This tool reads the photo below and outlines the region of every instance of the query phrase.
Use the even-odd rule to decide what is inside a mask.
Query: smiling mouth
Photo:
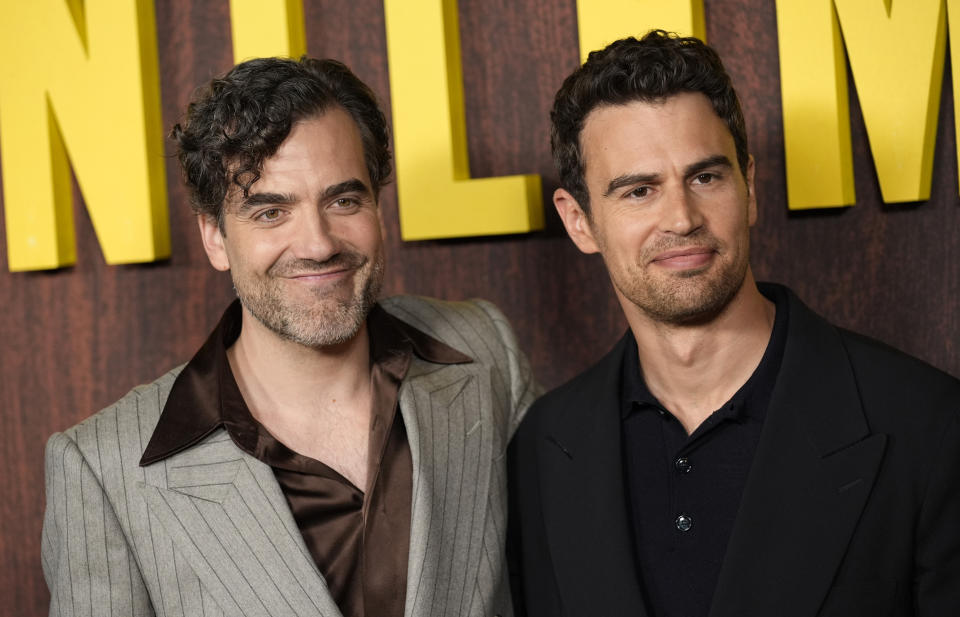
[[[338,279],[348,275],[354,271],[354,268],[339,268],[335,269],[315,272],[306,272],[288,275],[284,278],[305,282],[318,281],[328,281],[332,279]]]
[[[716,254],[716,249],[709,247],[686,247],[662,252],[655,256],[650,263],[673,269],[686,269],[702,267],[708,264]]]
[[[326,260],[299,259],[277,264],[269,270],[268,274],[274,277],[303,282],[321,282],[341,279],[352,274],[363,267],[368,260],[358,253],[340,253]]]

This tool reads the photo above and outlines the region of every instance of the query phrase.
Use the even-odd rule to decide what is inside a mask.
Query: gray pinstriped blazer
[[[180,368],[150,384],[135,388],[121,400],[74,427],[51,437],[46,448],[46,506],[42,542],[42,565],[51,593],[50,614],[61,616],[109,615],[208,616],[340,616],[308,551],[270,467],[239,450],[221,428],[191,448],[144,468],[137,465]],[[481,301],[455,303],[401,296],[380,303],[392,314],[475,359],[469,364],[435,365],[415,357],[398,395],[413,459],[413,494],[405,616],[512,615],[504,556],[506,524],[506,485],[504,455],[508,440],[537,392],[530,370],[503,315],[492,305]]]

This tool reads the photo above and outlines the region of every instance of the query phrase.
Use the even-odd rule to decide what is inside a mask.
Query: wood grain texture
[[[0,592],[7,614],[34,617],[47,614],[48,593],[41,576],[39,542],[43,501],[43,445],[49,433],[65,428],[192,356],[232,296],[229,279],[208,267],[174,157],[167,160],[172,258],[152,265],[106,267],[76,188],[77,266],[52,272],[11,274],[7,270],[5,240],[0,239],[0,404],[6,431],[0,443],[0,461],[8,471],[9,497],[0,503]],[[558,179],[549,156],[547,113],[556,89],[578,62],[575,0],[460,0],[460,28],[471,170],[475,177],[521,173],[542,174],[546,230],[530,235],[409,243],[400,242],[395,190],[387,187],[381,200],[388,234],[388,293],[416,293],[450,299],[482,296],[498,304],[511,320],[541,382],[552,387],[577,373],[608,349],[626,327],[599,258],[580,255],[566,237],[549,201]],[[960,209],[958,205],[952,86],[948,69],[943,87],[931,200],[922,203],[883,205],[854,89],[850,87],[857,206],[799,214],[787,211],[775,10],[768,0],[705,0],[708,39],[722,55],[741,95],[757,172],[760,219],[753,231],[753,265],[758,278],[790,285],[809,305],[837,323],[884,340],[954,374],[960,374]],[[156,2],[163,117],[166,128],[177,122],[196,88],[231,67],[232,57],[227,0]],[[342,59],[378,93],[389,116],[389,83],[382,1],[378,0],[304,0],[309,54]]]

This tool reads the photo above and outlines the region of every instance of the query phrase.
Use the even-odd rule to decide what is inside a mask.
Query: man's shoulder
[[[97,454],[96,450],[106,444],[112,443],[120,447],[128,441],[136,441],[139,448],[145,447],[146,443],[152,433],[175,380],[185,365],[181,365],[164,374],[154,381],[136,386],[118,400],[74,425],[51,436],[48,442],[47,448],[64,447],[72,442],[85,457]]]
[[[890,407],[911,408],[936,406],[944,409],[944,413],[960,415],[960,380],[914,356],[908,354],[876,339],[841,328],[837,328],[867,407]]]
[[[390,313],[402,319],[406,317],[427,327],[435,328],[452,319],[460,319],[468,321],[484,321],[496,317],[502,318],[500,311],[493,303],[480,299],[471,299],[459,301],[451,301],[423,296],[411,295],[396,295],[379,300],[380,305]]]
[[[899,404],[910,398],[914,404],[937,401],[952,403],[960,413],[960,380],[918,358],[913,356],[875,338],[837,326],[805,305],[795,294],[786,287],[764,284],[768,287],[779,287],[789,299],[790,309],[789,337],[793,340],[805,341],[812,338],[825,341],[822,345],[832,346],[834,341],[838,341],[851,368],[860,394],[867,399]],[[822,358],[812,355],[808,348],[803,357],[805,362],[817,364]],[[837,370],[839,366],[821,366],[821,370]]]
[[[850,355],[852,362],[884,371],[896,371],[905,377],[919,379],[923,381],[942,382],[945,387],[960,388],[960,380],[940,369],[935,367],[915,356],[911,355],[877,339],[843,328],[837,328],[847,350]]]
[[[955,399],[960,393],[960,380],[933,366],[880,340],[835,325],[808,307],[789,288],[765,284],[769,287],[780,287],[790,300],[790,332],[792,337],[824,337],[828,339],[838,336],[862,392],[866,391],[895,392],[908,392],[921,399],[942,396]]]
[[[849,374],[865,419],[872,432],[895,435],[901,444],[915,443],[909,450],[921,451],[937,441],[937,436],[960,420],[960,380],[917,358],[876,339],[832,324],[806,306],[790,291],[790,340],[799,341],[806,349],[801,360],[808,365],[788,375],[781,374],[777,379],[804,379],[814,387],[838,374]],[[843,349],[830,360],[815,354],[809,349],[831,350],[835,344]],[[817,347],[806,348],[804,341],[819,340]]]
[[[446,301],[422,296],[398,295],[380,300],[380,304],[387,312],[409,325],[475,359],[484,360],[486,356],[513,336],[506,318],[495,305],[485,300]]]
[[[540,431],[555,423],[566,423],[568,414],[582,415],[596,412],[598,408],[615,400],[619,393],[621,369],[625,345],[633,338],[627,335],[619,340],[610,350],[596,362],[561,385],[550,390],[536,400],[528,412],[522,430],[528,433]]]

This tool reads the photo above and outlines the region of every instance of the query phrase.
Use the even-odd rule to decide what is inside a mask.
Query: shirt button
[[[675,524],[677,529],[682,532],[687,532],[692,528],[693,520],[688,516],[680,514],[676,519]]]
[[[675,466],[678,472],[685,474],[688,473],[692,470],[692,465],[687,458],[683,457],[679,457],[675,462]]]

